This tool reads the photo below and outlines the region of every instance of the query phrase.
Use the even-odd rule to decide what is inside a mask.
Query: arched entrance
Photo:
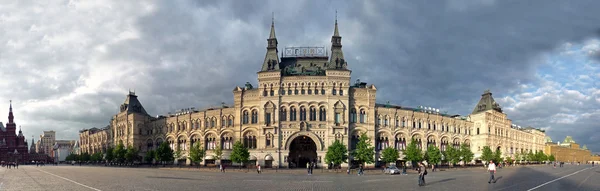
[[[310,162],[317,162],[317,148],[316,144],[310,137],[306,136],[297,136],[292,142],[289,147],[288,163],[291,168],[306,168],[306,164]]]

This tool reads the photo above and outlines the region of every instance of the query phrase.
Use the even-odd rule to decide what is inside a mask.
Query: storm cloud
[[[599,137],[592,134],[597,131],[600,115],[599,70],[600,52],[600,18],[596,10],[600,5],[599,1],[497,1],[491,0],[469,1],[193,1],[63,1],[43,2],[33,1],[15,1],[0,6],[0,89],[1,116],[8,113],[8,100],[13,100],[17,120],[27,137],[38,136],[44,130],[56,129],[58,138],[76,139],[78,129],[105,126],[123,101],[128,90],[134,90],[150,115],[158,115],[189,107],[203,108],[232,102],[232,89],[247,82],[257,84],[256,75],[263,61],[272,13],[275,17],[275,28],[280,48],[287,46],[330,46],[336,10],[343,47],[354,80],[360,79],[378,87],[378,101],[408,106],[428,106],[452,113],[468,115],[485,89],[490,89],[513,122],[520,125],[544,128],[553,139],[561,140],[567,135],[596,152],[600,151]]]

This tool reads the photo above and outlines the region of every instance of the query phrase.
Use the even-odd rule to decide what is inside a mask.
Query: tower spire
[[[260,71],[270,71],[279,70],[279,58],[277,54],[278,52],[277,48],[278,42],[275,34],[274,21],[274,12],[272,12],[272,20],[271,24],[269,37],[267,40],[268,44],[267,47],[267,51],[262,67]]]
[[[10,121],[7,123],[11,124],[14,123],[14,117],[12,107],[12,100],[10,100],[9,113],[8,120]]]
[[[336,9],[335,18],[334,29],[334,33],[332,37],[331,38],[331,55],[329,63],[329,68],[338,69],[346,69],[347,65],[347,64],[344,58],[341,41],[342,37],[339,34],[338,24],[337,19],[337,11]]]

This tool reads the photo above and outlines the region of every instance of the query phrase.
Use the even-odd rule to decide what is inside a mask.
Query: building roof
[[[135,92],[132,92],[130,91],[126,99],[122,105],[121,106],[120,111],[122,112],[133,113],[137,113],[150,116],[149,115],[144,108],[140,102],[135,94]]]
[[[502,112],[502,109],[498,103],[493,99],[492,94],[490,91],[491,90],[486,90],[482,95],[480,100],[473,110],[472,113],[473,114],[490,110],[495,110],[499,112]]]
[[[566,136],[566,137],[563,142],[564,143],[576,143],[572,138],[571,136]]]

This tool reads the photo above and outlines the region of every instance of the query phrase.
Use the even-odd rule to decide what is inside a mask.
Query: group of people
[[[313,171],[313,170],[316,166],[316,163],[314,162],[307,162],[306,166],[308,173],[308,175],[312,175]]]
[[[1,167],[5,167],[9,169],[14,168],[18,169],[19,164],[16,162],[6,162],[2,161],[1,165],[3,166]]]

